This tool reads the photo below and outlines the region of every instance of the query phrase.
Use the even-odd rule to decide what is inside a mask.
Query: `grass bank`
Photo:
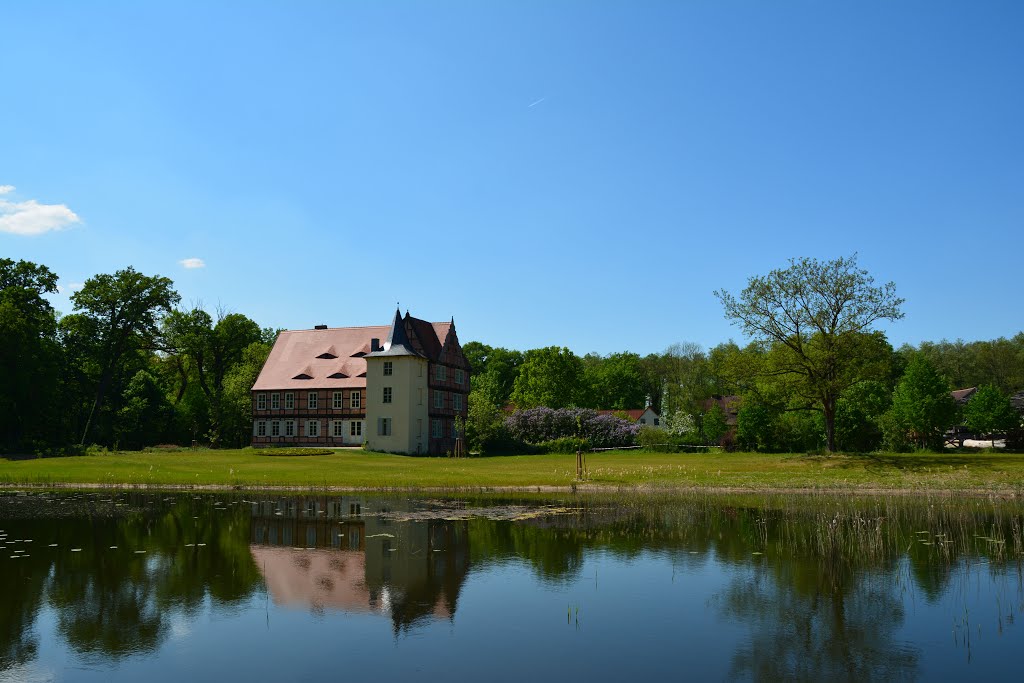
[[[162,453],[123,452],[75,457],[28,459],[0,459],[0,486],[97,485],[116,487],[154,486],[331,488],[336,489],[450,489],[572,487],[575,481],[575,455],[540,455],[458,459],[396,456],[355,451],[343,451],[315,457],[267,457],[245,450]],[[746,453],[666,454],[631,451],[614,451],[588,455],[587,488],[639,487],[673,489],[710,489],[748,491],[834,490],[839,491],[952,491],[1024,493],[1024,455],[995,453],[914,455],[908,454],[818,456]]]

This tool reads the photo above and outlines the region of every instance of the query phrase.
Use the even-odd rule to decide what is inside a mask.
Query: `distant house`
[[[951,395],[955,402],[961,407],[967,404],[969,401],[977,391],[978,387],[971,387],[967,388],[952,391]]]
[[[641,425],[660,426],[660,416],[649,406],[644,409],[612,410],[614,409],[597,410],[598,414],[605,415],[624,415],[630,420]]]

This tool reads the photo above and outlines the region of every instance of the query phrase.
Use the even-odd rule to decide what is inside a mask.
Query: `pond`
[[[984,676],[1016,677],[1024,633],[1016,621],[1024,608],[1022,508],[1017,502],[988,499],[617,495],[427,498],[405,496],[152,493],[7,493],[0,495],[0,681],[71,680],[117,681],[374,679],[381,680],[795,680],[954,680]]]

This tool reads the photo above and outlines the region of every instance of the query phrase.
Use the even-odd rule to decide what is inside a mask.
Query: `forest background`
[[[943,434],[960,423],[978,433],[1008,435],[1011,448],[1020,437],[1021,419],[1010,398],[1024,389],[1024,334],[984,341],[937,341],[893,348],[881,331],[866,329],[844,336],[845,375],[832,418],[834,443],[829,445],[825,413],[807,378],[791,372],[792,355],[779,340],[756,339],[742,346],[731,340],[708,349],[688,342],[672,343],[662,352],[643,356],[630,352],[580,355],[558,346],[518,351],[471,341],[462,345],[472,367],[470,416],[465,428],[472,450],[486,453],[509,452],[519,445],[509,430],[510,409],[626,409],[652,407],[661,417],[661,426],[640,432],[641,442],[710,444],[770,452],[813,452],[829,448],[850,452],[943,448]],[[252,434],[250,391],[279,330],[264,328],[244,314],[222,310],[209,313],[200,305],[184,308],[170,278],[144,275],[131,268],[92,277],[71,297],[73,312],[59,315],[45,297],[57,291],[58,276],[44,265],[0,258],[0,446],[0,452],[39,455],[87,452],[90,445],[126,450],[196,441],[215,448],[247,446]],[[952,401],[950,390],[981,387],[966,409]],[[731,425],[719,397],[730,397],[739,412]]]

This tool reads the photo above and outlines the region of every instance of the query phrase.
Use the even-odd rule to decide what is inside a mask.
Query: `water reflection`
[[[467,521],[430,520],[395,523],[389,516],[414,507],[410,501],[369,501],[363,498],[338,498],[314,497],[282,499],[252,503],[251,554],[266,583],[275,605],[308,607],[317,613],[329,609],[362,612],[380,612],[390,616],[397,633],[424,619],[451,619],[454,615],[460,590],[469,570],[469,538]]]
[[[391,641],[424,639],[441,648],[459,623],[487,624],[489,643],[498,638],[507,652],[525,652],[554,668],[574,662],[625,673],[641,665],[649,675],[672,676],[679,657],[701,660],[705,677],[769,680],[873,680],[1002,671],[1000,653],[1011,659],[1022,641],[1013,624],[1024,606],[1024,516],[1018,503],[992,500],[949,501],[862,499],[583,497],[555,501],[538,511],[539,502],[488,497],[441,500],[373,496],[235,497],[204,495],[5,495],[0,495],[0,677],[68,651],[82,661],[100,662],[110,678],[128,661],[175,662],[169,643],[203,621],[234,620],[207,638],[233,640],[233,629],[245,630],[277,609],[287,615],[292,644],[320,636],[315,624],[323,620],[364,636],[363,647],[393,647],[371,637],[374,621],[388,625]],[[584,625],[565,631],[566,608],[584,602]],[[619,644],[647,653],[631,663],[611,658]],[[394,677],[421,671],[400,658],[388,661]],[[479,650],[478,627],[454,641]],[[470,577],[477,577],[469,614],[464,614]],[[282,647],[279,634],[268,634],[262,648]],[[494,664],[468,655],[465,666]],[[564,660],[566,649],[584,659]],[[712,641],[722,656],[707,655]]]

